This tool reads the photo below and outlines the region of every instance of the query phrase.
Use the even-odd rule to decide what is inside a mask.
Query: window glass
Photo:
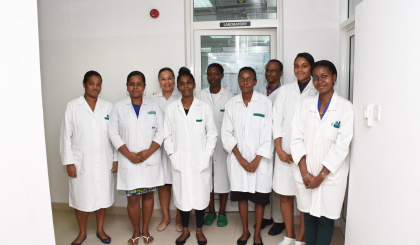
[[[277,0],[194,0],[194,22],[205,21],[234,20],[264,19],[277,19]]]
[[[239,69],[245,66],[250,66],[256,70],[258,83],[254,88],[258,91],[265,83],[265,65],[270,59],[270,35],[249,35],[245,36],[239,35],[230,35],[228,36],[201,36],[201,73],[202,89],[207,88],[209,85],[207,81],[207,68],[210,63],[220,63],[224,68],[224,77],[222,80],[222,86],[235,94],[241,93],[240,91],[237,79]]]

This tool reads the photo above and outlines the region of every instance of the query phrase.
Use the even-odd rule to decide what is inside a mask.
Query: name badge
[[[105,116],[107,117],[104,117],[105,120],[109,120],[109,115]]]
[[[333,126],[335,128],[340,128],[341,122],[342,121],[336,121],[336,122],[331,124],[331,126]]]
[[[256,113],[253,114],[254,116],[263,117],[264,119],[265,115],[265,114]]]
[[[202,119],[196,119],[196,122],[202,122]]]
[[[225,109],[220,109],[220,112],[225,112]]]
[[[156,111],[149,111],[148,114],[152,114],[156,115]]]

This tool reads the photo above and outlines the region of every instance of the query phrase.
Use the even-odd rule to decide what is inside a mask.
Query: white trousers
[[[263,219],[269,219],[273,218],[274,222],[277,223],[283,223],[284,221],[283,215],[282,215],[280,207],[280,195],[273,191],[272,190],[270,197],[270,204],[266,205],[265,207]]]

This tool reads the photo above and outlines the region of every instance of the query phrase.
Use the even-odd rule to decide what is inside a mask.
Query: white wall
[[[0,190],[1,195],[0,214],[0,238],[1,244],[11,244],[34,241],[42,241],[42,244],[55,244],[48,180],[46,150],[45,145],[41,88],[37,16],[37,7],[36,2],[31,0],[21,1],[7,0],[9,1],[0,1],[0,93],[0,110],[2,115],[0,122],[1,167]]]
[[[339,57],[339,1],[335,0],[319,0],[315,1],[311,0],[283,0],[284,45],[283,50],[284,50],[283,61],[284,68],[283,83],[295,82],[296,78],[293,71],[293,67],[294,60],[297,54],[303,52],[308,52],[314,57],[315,61],[324,59],[329,60],[338,67]],[[280,45],[282,41],[280,38]]]
[[[126,0],[122,2],[97,0],[69,0],[65,1],[47,0],[39,0],[39,14],[42,78],[49,175],[50,173],[51,198],[53,202],[68,202],[68,185],[66,172],[60,161],[58,142],[61,119],[67,102],[83,93],[82,80],[84,74],[87,70],[94,69],[101,73],[104,82],[101,97],[114,103],[125,96],[125,79],[130,71],[137,69],[145,73],[147,81],[147,97],[159,90],[157,83],[157,71],[164,66],[172,67],[175,71],[185,63],[185,51],[184,8],[183,1],[173,1],[169,0],[151,1]],[[284,42],[279,40],[284,49],[284,79],[285,83],[294,81],[293,62],[297,53],[306,51],[312,54],[315,59],[328,59],[337,64],[339,47],[339,3],[335,0],[299,0],[283,0]],[[115,206],[126,206],[126,200],[123,192],[118,191]],[[160,10],[160,18],[152,19],[149,15],[149,11],[154,8]],[[155,197],[155,207],[159,207],[159,203]]]
[[[420,2],[416,0],[397,1],[365,0],[356,8],[356,36],[355,59],[354,100],[355,119],[354,138],[352,144],[346,236],[346,245],[373,244],[418,244],[418,232],[420,216],[420,166],[417,154],[420,148],[420,97],[417,93],[420,89],[419,71],[420,63],[419,29],[420,17],[418,13]],[[370,103],[382,105],[382,120],[371,128],[366,126],[362,117],[364,107]]]
[[[66,104],[70,100],[83,94],[82,80],[85,72],[92,69],[97,71],[103,76],[103,86],[101,97],[114,103],[127,96],[125,85],[127,75],[134,70],[140,70],[146,75],[147,97],[160,90],[157,81],[157,74],[159,69],[166,66],[171,67],[176,72],[185,63],[184,24],[184,8],[183,1],[162,0],[158,1],[142,1],[134,0],[114,1],[92,0],[67,0],[63,1],[49,0],[39,0],[39,19],[42,84],[48,159],[48,167],[50,179],[51,197],[53,202],[68,202],[68,179],[64,168],[61,164],[58,145],[60,124]],[[118,191],[115,206],[125,206],[126,200],[123,192]],[[149,13],[154,7],[160,11],[160,16],[157,20],[150,17]]]

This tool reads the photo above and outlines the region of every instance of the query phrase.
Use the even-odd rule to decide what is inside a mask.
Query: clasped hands
[[[309,172],[304,175],[303,175],[302,179],[306,188],[309,189],[313,189],[319,187],[322,182],[325,179],[319,174],[318,176],[314,176],[310,173]]]
[[[249,162],[245,159],[242,156],[238,161],[243,168],[248,172],[254,173],[258,167],[261,160],[261,157],[257,156],[250,162]]]
[[[126,157],[133,163],[136,164],[141,163],[148,159],[152,154],[150,150],[151,149],[146,149],[148,150],[144,150],[136,153],[134,152],[132,152],[128,153]]]

